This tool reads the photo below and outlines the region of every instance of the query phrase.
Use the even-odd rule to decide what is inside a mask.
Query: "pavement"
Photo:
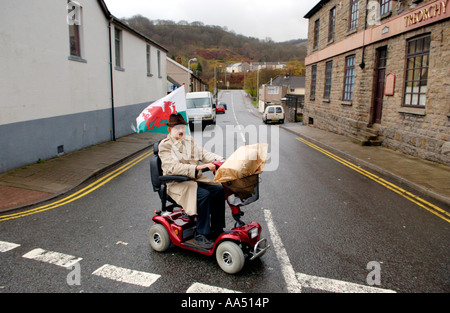
[[[366,169],[377,172],[392,180],[393,183],[401,183],[429,197],[433,198],[450,206],[450,167],[444,164],[429,161],[380,146],[363,146],[353,141],[348,137],[336,134],[309,126],[305,126],[298,123],[286,123],[281,127],[309,141],[314,144],[351,162]]]
[[[23,209],[58,197],[73,190],[88,180],[103,173],[109,169],[131,157],[150,149],[156,141],[163,139],[166,135],[147,133],[131,135],[90,147],[40,163],[34,164],[0,174],[0,213]],[[450,167],[445,165],[427,161],[382,147],[370,147],[358,145],[346,137],[297,123],[284,123],[281,127],[308,141],[313,143],[364,168],[371,170],[404,184],[428,196],[444,203],[450,206]]]
[[[106,142],[39,163],[26,166],[0,174],[0,213],[25,208],[53,199],[69,192],[88,180],[105,172],[109,169],[123,162],[129,158],[153,147],[153,143],[166,137],[166,135],[153,133],[134,134],[120,138],[115,141]]]

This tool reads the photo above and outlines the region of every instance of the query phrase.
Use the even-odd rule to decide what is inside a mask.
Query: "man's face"
[[[177,125],[169,129],[171,136],[178,140],[180,140],[184,138],[186,131],[186,126],[184,125]]]

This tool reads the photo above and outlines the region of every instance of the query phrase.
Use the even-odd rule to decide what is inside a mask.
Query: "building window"
[[[329,15],[329,32],[328,41],[330,42],[334,40],[335,32],[336,13],[336,7],[335,7],[331,9]]]
[[[344,91],[343,100],[348,101],[352,101],[353,97],[354,82],[355,72],[355,55],[354,55],[346,57],[345,77],[344,82]]]
[[[427,35],[409,40],[407,44],[407,60],[404,102],[404,106],[425,107],[426,103],[426,99],[428,75],[430,44],[430,35]]]
[[[81,49],[80,36],[79,25],[69,25],[69,31],[70,51],[70,56],[79,57],[81,58]]]
[[[279,87],[277,86],[269,86],[268,89],[268,94],[274,95],[278,95],[279,93]]]
[[[157,57],[158,73],[158,78],[162,78],[161,75],[161,59],[160,50],[158,50],[157,53]]]
[[[314,49],[318,48],[319,38],[319,37],[320,19],[319,19],[315,21],[314,30],[314,34],[313,49]]]
[[[310,97],[310,99],[315,99],[316,88],[317,72],[317,65],[313,65],[312,67],[311,80]]]
[[[332,81],[332,71],[333,63],[334,62],[330,61],[326,63],[325,78],[325,83],[324,96],[325,100],[330,98]]]
[[[81,7],[72,2],[68,2],[68,12],[67,19],[69,26],[69,34],[70,52],[70,56],[80,58],[82,57],[81,50]]]
[[[349,0],[351,1],[350,12],[350,21],[349,30],[353,30],[357,28],[358,24],[359,8],[359,0]]]
[[[121,68],[122,66],[121,44],[122,35],[122,31],[119,29],[115,28],[115,65],[117,68]]]
[[[146,45],[146,59],[147,71],[147,75],[150,76],[151,76],[151,49],[150,45]]]
[[[380,0],[380,15],[382,16],[390,12],[391,12],[392,8],[392,0]]]

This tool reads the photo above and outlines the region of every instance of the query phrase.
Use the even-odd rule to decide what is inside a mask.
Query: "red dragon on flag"
[[[167,125],[169,120],[170,115],[176,113],[181,114],[186,121],[188,120],[187,115],[187,106],[184,85],[163,98],[156,101],[147,107],[136,119],[137,124],[137,128],[133,127],[137,133],[146,132],[168,133]]]
[[[151,106],[148,108],[146,113],[142,113],[144,118],[146,121],[145,125],[147,126],[147,130],[150,130],[159,127],[165,126],[168,121],[171,114],[178,113],[176,109],[175,102],[168,101],[164,101],[164,107],[156,106]]]

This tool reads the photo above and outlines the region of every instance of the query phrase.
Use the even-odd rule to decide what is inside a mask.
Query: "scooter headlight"
[[[249,232],[248,232],[250,239],[253,239],[257,237],[259,233],[259,231],[257,227],[252,228]]]

